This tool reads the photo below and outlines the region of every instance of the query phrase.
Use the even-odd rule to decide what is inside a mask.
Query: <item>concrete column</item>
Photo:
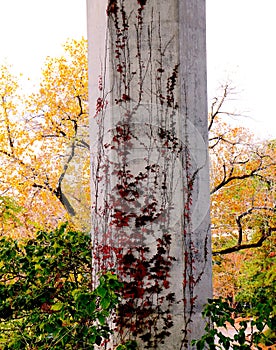
[[[202,334],[205,322],[201,316],[203,305],[212,294],[211,271],[211,244],[209,210],[209,185],[208,162],[205,25],[205,0],[87,0],[89,55],[89,87],[91,151],[92,159],[92,233],[94,244],[94,260],[95,272],[105,269],[113,269],[121,278],[124,283],[123,300],[118,312],[114,317],[115,331],[112,344],[106,346],[112,348],[129,339],[136,340],[140,349],[191,349],[190,340],[198,338]]]

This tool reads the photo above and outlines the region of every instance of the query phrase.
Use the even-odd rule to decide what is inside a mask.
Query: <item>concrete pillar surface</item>
[[[205,21],[205,0],[200,0],[87,0],[89,55],[89,90],[92,173],[92,232],[94,244],[94,263],[96,271],[113,268],[124,282],[123,300],[115,320],[115,334],[110,348],[129,339],[137,340],[139,349],[192,349],[191,340],[201,337],[205,323],[200,314],[207,299],[212,296],[211,269],[211,243],[210,234],[206,72]]]

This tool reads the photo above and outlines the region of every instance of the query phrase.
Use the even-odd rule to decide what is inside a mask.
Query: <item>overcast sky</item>
[[[227,80],[232,82],[232,86],[236,88],[235,100],[229,106],[230,110],[250,116],[250,118],[244,118],[244,123],[262,137],[270,135],[276,137],[275,83],[276,77],[276,22],[275,18],[276,10],[276,0],[207,0],[207,44],[208,66],[208,81],[209,99],[217,94],[216,89]],[[0,63],[6,58],[7,62],[13,65],[16,73],[21,72],[33,79],[37,79],[46,56],[58,56],[62,51],[62,44],[69,38],[79,38],[86,35],[86,0],[0,0],[0,36],[1,42]]]
[[[61,54],[62,50],[62,44],[69,38],[73,38],[78,39],[86,35],[86,0],[0,0],[0,63],[7,57],[7,62],[13,65],[16,71],[27,75],[31,78],[37,78],[44,62],[47,56],[57,56]]]
[[[236,89],[235,99],[229,107],[252,118],[247,118],[246,124],[251,126],[255,132],[263,136],[271,136],[276,137],[276,110],[275,106],[276,96],[275,82],[276,78],[276,22],[275,18],[276,12],[276,0],[207,0],[207,41],[209,97],[215,95],[215,88],[228,79]]]

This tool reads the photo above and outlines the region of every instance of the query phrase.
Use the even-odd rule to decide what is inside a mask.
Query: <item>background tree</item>
[[[9,234],[10,236],[14,236],[15,237],[14,231],[18,231],[16,230],[21,226],[21,222],[19,218],[19,214],[20,215],[24,209],[17,205],[17,204],[14,200],[6,196],[0,196],[0,232],[10,233]]]
[[[257,142],[252,134],[247,129],[231,125],[226,119],[233,114],[224,112],[224,105],[231,91],[228,85],[225,85],[221,98],[216,98],[211,106],[209,129],[209,145],[211,162],[212,184],[211,191],[212,205],[211,212],[214,241],[214,255],[228,253],[247,248],[261,246],[264,240],[275,231],[276,167],[276,151],[275,142],[269,141]]]
[[[235,126],[230,118],[237,115],[225,112],[224,106],[231,94],[231,88],[226,85],[220,98],[215,98],[211,107],[209,129],[210,142],[209,144],[212,169],[211,206],[212,230],[213,234],[214,276],[214,292],[216,296],[230,297],[233,306],[239,301],[255,307],[262,301],[256,297],[259,286],[268,300],[275,300],[276,292],[269,276],[273,275],[275,260],[275,242],[276,220],[275,210],[276,196],[276,152],[275,141],[266,141],[258,142],[250,132],[243,128]]]
[[[32,96],[31,100],[33,107],[31,118],[32,130],[40,130],[41,155],[49,160],[49,164],[43,164],[45,174],[49,174],[41,189],[45,188],[54,195],[66,210],[69,215],[75,217],[81,210],[81,215],[87,222],[87,215],[85,206],[89,203],[89,169],[88,114],[88,77],[87,54],[87,44],[84,39],[80,41],[70,40],[64,46],[65,52],[64,56],[57,58],[48,58],[44,71],[39,93]],[[84,190],[82,198],[80,194],[81,190]]]
[[[78,219],[77,214],[82,211],[83,222],[89,222],[87,211],[89,196],[89,161],[87,95],[87,51],[86,42],[83,38],[81,41],[71,40],[64,45],[64,56],[56,58],[48,58],[45,65],[39,91],[23,101],[18,92],[18,84],[16,78],[9,73],[9,69],[3,65],[1,69],[2,78],[0,84],[1,103],[0,116],[1,125],[0,152],[1,171],[0,193],[16,199],[17,204],[25,208],[20,217],[21,225],[18,229],[18,235],[37,230],[37,222],[42,227],[54,227],[69,215]]]
[[[240,288],[237,294],[237,300],[243,303],[251,304],[251,307],[256,308],[258,303],[261,303],[265,305],[270,305],[274,310],[274,315],[276,318],[276,307],[275,303],[276,291],[276,268],[275,270],[276,254],[275,246],[276,240],[274,236],[273,238],[264,242],[263,246],[254,250],[249,252],[250,255],[244,263],[239,280],[240,284]],[[276,330],[276,323],[275,325],[275,332]]]

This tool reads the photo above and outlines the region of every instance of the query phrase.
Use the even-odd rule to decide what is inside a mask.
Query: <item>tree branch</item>
[[[264,241],[270,236],[273,231],[276,231],[276,227],[269,227],[271,226],[265,227],[263,226],[261,229],[261,236],[257,242],[242,244],[243,238],[243,232],[242,219],[249,215],[250,215],[255,211],[270,211],[274,213],[276,212],[276,208],[261,206],[263,207],[252,207],[247,210],[236,217],[236,221],[238,229],[238,239],[237,244],[231,247],[225,248],[218,251],[213,252],[214,257],[215,256],[221,254],[226,254],[239,251],[240,250],[251,248],[261,247]]]
[[[261,247],[263,243],[272,233],[276,231],[276,227],[268,227],[267,231],[269,231],[267,233],[263,233],[259,240],[258,241],[254,243],[242,244],[240,245],[238,244],[234,246],[216,251],[213,252],[213,256],[222,255],[231,253],[246,249]]]
[[[212,189],[211,189],[210,193],[211,195],[213,194],[226,185],[231,182],[235,180],[241,180],[249,178],[257,177],[261,178],[265,183],[266,181],[262,175],[258,174],[258,172],[260,172],[275,165],[276,164],[270,164],[262,167],[258,167],[252,170],[250,173],[246,174],[232,176],[230,175],[226,180],[225,173],[225,164],[223,165],[224,171],[224,176],[222,181],[216,186]],[[231,172],[230,170],[231,175],[233,172],[233,167]]]

